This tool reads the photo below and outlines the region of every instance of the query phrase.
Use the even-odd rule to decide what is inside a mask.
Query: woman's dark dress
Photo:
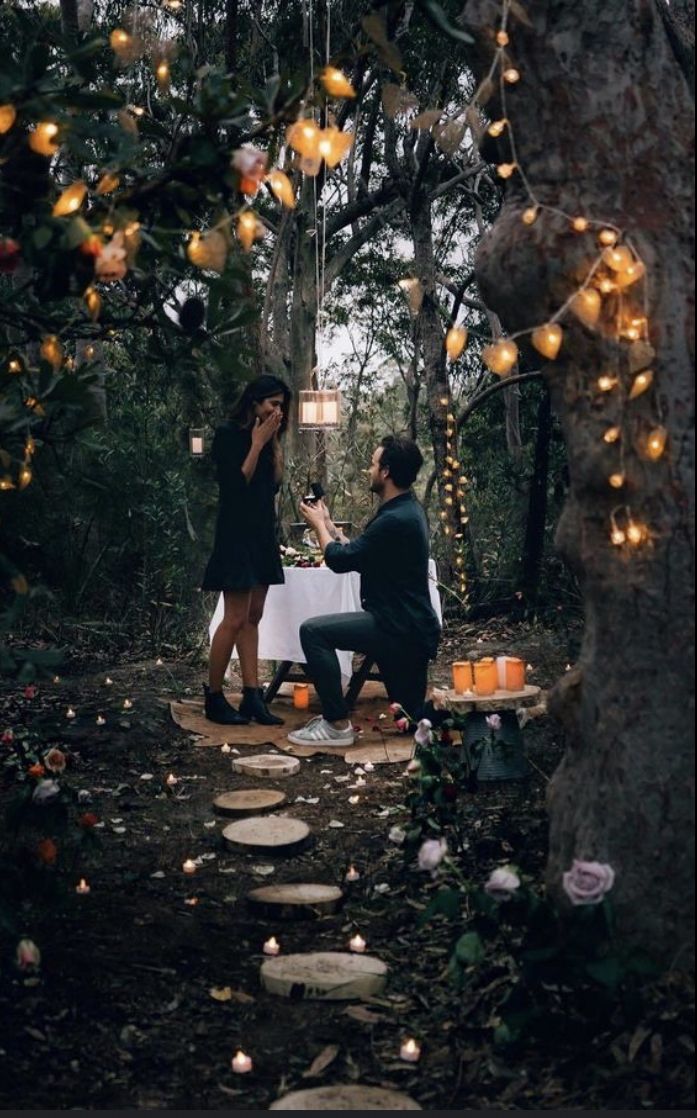
[[[228,420],[216,430],[211,453],[217,468],[219,499],[214,548],[203,579],[202,589],[210,591],[245,591],[257,586],[284,583],[284,578],[277,539],[274,500],[277,487],[274,478],[273,453],[271,443],[266,444],[260,453],[254,474],[248,483],[240,469],[251,448],[251,432]]]

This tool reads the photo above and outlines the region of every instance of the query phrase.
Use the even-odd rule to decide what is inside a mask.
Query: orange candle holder
[[[474,664],[474,689],[478,696],[483,696],[493,694],[497,688],[497,669],[495,660],[492,658],[486,658],[479,661]]]
[[[506,659],[505,668],[505,684],[506,690],[513,691],[522,691],[525,686],[525,665],[522,660],[514,657],[511,657]]]
[[[309,685],[304,683],[295,683],[293,689],[293,706],[297,709],[308,709],[310,700],[309,691]]]
[[[460,694],[473,689],[473,676],[472,663],[469,661],[459,661],[452,664],[452,668],[453,688],[455,692]]]

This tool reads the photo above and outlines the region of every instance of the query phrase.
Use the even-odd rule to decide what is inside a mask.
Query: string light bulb
[[[67,216],[73,214],[79,209],[83,202],[87,192],[86,184],[82,181],[78,181],[67,187],[60,195],[53,207],[52,214],[55,217]]]
[[[608,482],[611,487],[615,489],[619,489],[623,487],[625,483],[625,475],[619,471],[609,475]]]
[[[539,207],[537,206],[526,207],[521,216],[522,222],[527,225],[532,225],[535,221],[539,212]]]
[[[120,179],[118,175],[110,172],[105,172],[100,178],[95,189],[95,193],[100,196],[110,193],[118,187]]]
[[[644,526],[637,523],[630,518],[626,528],[626,537],[628,542],[635,546],[637,546],[645,540],[646,532]]]
[[[654,378],[654,374],[652,370],[647,369],[642,371],[635,376],[629,391],[629,398],[634,399],[643,394],[651,385]]]
[[[604,442],[608,444],[615,444],[621,437],[621,427],[614,425],[605,430],[603,437]]]
[[[513,162],[506,162],[499,164],[496,168],[498,176],[505,180],[510,178],[517,169],[517,163]]]
[[[42,339],[40,347],[40,356],[45,360],[51,364],[54,369],[59,367],[62,363],[64,354],[62,345],[59,339],[56,335],[48,335]]]
[[[627,247],[622,245],[618,246],[608,246],[602,253],[602,259],[605,264],[614,271],[625,271],[633,262],[633,257],[631,252]]]
[[[547,323],[533,331],[531,340],[534,347],[537,351],[550,360],[554,360],[557,356],[561,347],[563,336],[563,331],[561,326],[557,323]]]
[[[634,260],[624,269],[616,273],[616,283],[619,288],[625,288],[630,286],[639,281],[645,275],[645,266],[641,260]]]
[[[613,229],[605,228],[598,233],[598,240],[601,245],[606,246],[613,246],[617,243],[618,235]]]
[[[496,36],[496,42],[499,47],[504,47],[508,45],[510,41],[508,33],[502,28],[497,31]]]
[[[620,546],[625,543],[626,539],[625,532],[620,527],[613,523],[611,530],[610,538],[613,545]]]
[[[600,316],[602,304],[601,296],[597,290],[587,287],[578,291],[571,300],[569,305],[571,310],[581,322],[590,327],[596,325]]]
[[[0,134],[4,134],[10,130],[13,126],[17,116],[16,108],[11,104],[7,103],[0,106]]]
[[[28,138],[28,142],[31,149],[35,152],[46,157],[51,157],[57,153],[59,146],[56,140],[59,130],[58,125],[53,122],[45,121],[37,124],[34,129],[30,131]]]
[[[279,169],[274,169],[266,177],[266,181],[277,200],[288,209],[293,209],[296,205],[296,200],[292,184],[289,178],[284,172]]]
[[[489,135],[496,138],[502,135],[508,123],[507,118],[502,118],[502,119],[492,122],[487,130]]]
[[[664,453],[667,441],[667,429],[663,426],[658,426],[650,431],[645,441],[644,450],[645,457],[652,461],[656,461],[660,459]]]
[[[458,359],[462,353],[467,343],[468,335],[468,330],[463,327],[452,326],[447,332],[445,342],[447,357],[449,361],[454,361]]]
[[[584,216],[578,216],[573,218],[571,223],[573,231],[580,233],[586,232],[589,226],[589,222]]]
[[[520,73],[518,69],[514,67],[508,67],[503,71],[502,76],[503,80],[508,84],[516,84],[520,79]]]
[[[510,339],[504,339],[485,347],[482,352],[482,359],[489,370],[499,376],[507,376],[518,360],[518,348],[515,342]]]
[[[619,384],[618,378],[609,374],[602,374],[597,381],[597,387],[602,392],[609,392]]]
[[[250,251],[255,241],[264,235],[265,229],[253,211],[249,210],[244,210],[238,216],[236,223],[236,230],[238,238],[243,249],[246,253]]]
[[[25,489],[31,482],[33,474],[30,468],[25,464],[20,469],[18,475],[18,488],[21,490]]]
[[[315,158],[317,154],[321,131],[315,121],[311,118],[305,118],[297,121],[288,128],[286,135],[287,140],[291,147],[300,155],[310,159]]]
[[[22,361],[18,358],[14,357],[9,359],[7,367],[8,372],[15,374],[21,373],[23,370],[23,366]]]
[[[97,320],[101,311],[102,301],[101,297],[94,287],[89,286],[85,291],[83,296],[88,313],[93,321]]]
[[[166,60],[162,60],[155,66],[155,75],[159,89],[164,92],[169,88],[171,75],[169,65]]]

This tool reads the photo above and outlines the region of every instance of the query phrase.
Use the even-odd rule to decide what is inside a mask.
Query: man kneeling
[[[327,566],[336,573],[358,571],[361,576],[361,602],[364,612],[333,614],[308,619],[299,630],[309,675],[313,682],[322,706],[322,715],[311,720],[305,727],[288,735],[289,742],[298,745],[324,744],[345,747],[354,744],[354,734],[342,690],[340,668],[336,650],[360,651],[377,663],[390,700],[399,704],[412,720],[419,719],[426,695],[428,662],[435,656],[441,627],[430,600],[428,584],[429,537],[426,516],[411,487],[424,461],[418,446],[410,439],[386,436],[373,454],[369,474],[371,491],[380,497],[380,506],[360,537],[349,542],[336,528],[323,501],[316,505],[300,504],[300,513],[317,536]]]

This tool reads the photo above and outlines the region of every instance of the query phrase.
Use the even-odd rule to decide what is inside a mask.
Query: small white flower
[[[60,786],[57,781],[49,779],[39,780],[32,795],[32,802],[39,804],[44,804],[48,803],[56,797],[60,792]]]
[[[16,964],[20,970],[29,970],[39,968],[41,961],[41,952],[37,945],[30,939],[26,938],[19,941],[16,950]]]
[[[421,719],[418,724],[417,729],[414,734],[414,740],[420,745],[425,746],[429,744],[431,739],[431,733],[432,723],[427,719]]]
[[[388,834],[388,840],[397,845],[402,845],[406,837],[406,832],[401,827],[394,825],[390,830]]]
[[[484,887],[486,893],[495,900],[502,901],[510,900],[521,884],[520,879],[516,873],[509,867],[499,867],[492,872]]]
[[[433,839],[424,841],[418,853],[418,864],[420,869],[433,872],[440,864],[448,850],[446,839],[440,839]]]
[[[485,720],[488,727],[495,732],[500,730],[502,723],[500,715],[493,713],[494,714],[487,715]]]

